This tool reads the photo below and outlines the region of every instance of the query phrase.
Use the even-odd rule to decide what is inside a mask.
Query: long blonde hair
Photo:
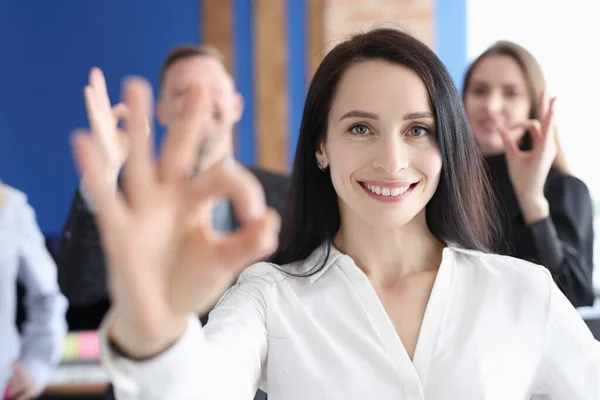
[[[508,41],[498,41],[477,57],[467,70],[463,83],[462,94],[464,102],[467,89],[472,73],[477,65],[486,57],[494,55],[508,56],[515,60],[522,70],[526,80],[532,102],[530,108],[530,119],[539,119],[537,112],[537,102],[542,92],[546,87],[546,82],[541,67],[533,55],[523,47],[515,43]],[[570,174],[566,158],[558,134],[557,129],[554,129],[554,136],[557,148],[557,153],[552,166],[557,170],[566,174]]]

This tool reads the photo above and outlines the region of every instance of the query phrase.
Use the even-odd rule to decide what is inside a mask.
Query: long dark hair
[[[471,133],[459,94],[446,68],[434,53],[427,46],[408,34],[389,28],[379,28],[357,34],[339,44],[326,56],[317,70],[309,88],[304,108],[291,179],[291,184],[284,211],[279,246],[270,261],[280,265],[306,259],[319,245],[332,241],[340,226],[340,215],[337,196],[328,172],[321,171],[317,165],[315,153],[319,144],[325,138],[330,109],[339,81],[346,70],[351,66],[364,60],[381,60],[410,68],[420,76],[428,90],[437,126],[437,141],[442,155],[443,163],[439,185],[433,197],[426,207],[426,218],[429,229],[439,239],[446,243],[469,249],[489,251],[494,249],[495,235],[492,200],[482,157]]]

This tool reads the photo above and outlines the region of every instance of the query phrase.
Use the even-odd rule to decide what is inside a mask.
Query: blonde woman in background
[[[512,256],[541,264],[548,268],[560,287],[575,307],[592,305],[594,301],[593,280],[593,210],[587,186],[571,174],[559,142],[554,121],[554,99],[548,99],[545,80],[540,66],[529,52],[515,43],[504,41],[495,44],[480,55],[467,70],[463,86],[463,99],[473,135],[485,157],[498,198],[502,220],[503,250]]]
[[[34,398],[40,395],[47,383],[53,370],[59,362],[64,338],[67,330],[65,315],[68,303],[58,288],[55,264],[45,245],[45,241],[37,223],[34,211],[28,203],[25,194],[0,182],[0,387],[5,398],[24,400]],[[17,295],[17,283],[22,284],[25,289],[25,308],[27,317],[21,333],[16,325]]]

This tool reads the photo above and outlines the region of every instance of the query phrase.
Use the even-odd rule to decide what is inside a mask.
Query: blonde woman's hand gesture
[[[517,144],[511,139],[512,135],[505,129],[500,130],[504,143],[509,175],[519,202],[525,223],[532,224],[548,216],[548,203],[544,196],[544,186],[549,172],[557,153],[557,147],[555,135],[555,107],[556,97],[549,100],[545,91],[539,97],[537,109],[538,119],[529,120],[515,124],[508,128],[529,132],[532,142],[532,149],[527,151],[520,150]]]

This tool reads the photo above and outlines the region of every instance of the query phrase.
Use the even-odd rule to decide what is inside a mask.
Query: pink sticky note
[[[92,331],[90,332],[81,332],[78,339],[79,345],[79,358],[83,360],[94,360],[99,359],[99,344],[97,332]]]

